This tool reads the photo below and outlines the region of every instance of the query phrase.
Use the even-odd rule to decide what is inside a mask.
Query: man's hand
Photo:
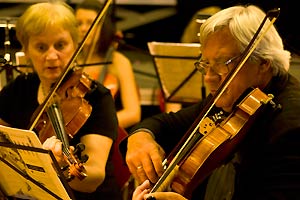
[[[128,166],[130,171],[139,184],[143,182],[148,179],[153,183],[157,182],[158,178],[163,174],[163,168],[162,164],[165,154],[164,150],[156,142],[150,133],[145,132],[141,131],[133,134],[128,139],[127,151],[126,156],[126,162]]]

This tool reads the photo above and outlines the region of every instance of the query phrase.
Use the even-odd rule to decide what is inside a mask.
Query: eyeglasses
[[[239,55],[232,58],[225,62],[217,62],[213,65],[211,65],[207,62],[203,61],[201,61],[202,56],[197,62],[194,63],[195,68],[200,72],[205,75],[209,69],[211,69],[217,74],[221,76],[226,74],[229,72],[229,68],[228,65],[233,62],[233,61],[239,57],[241,56]]]

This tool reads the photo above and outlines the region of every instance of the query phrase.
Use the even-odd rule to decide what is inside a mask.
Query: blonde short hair
[[[30,37],[38,35],[42,33],[46,30],[50,28],[62,27],[64,29],[70,32],[71,36],[73,40],[74,44],[78,44],[78,39],[79,41],[78,35],[77,22],[74,13],[73,9],[67,4],[61,1],[50,1],[52,2],[47,2],[34,4],[29,7],[18,20],[16,24],[16,33],[17,37],[21,44],[23,48],[27,49],[29,40]]]

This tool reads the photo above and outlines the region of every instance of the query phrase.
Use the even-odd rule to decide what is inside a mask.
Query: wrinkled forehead
[[[203,42],[203,44],[201,44],[201,50],[202,54],[206,54],[208,52],[216,54],[221,54],[225,53],[231,55],[229,54],[234,54],[239,52],[239,48],[236,40],[228,28],[225,28],[218,30],[209,34]]]

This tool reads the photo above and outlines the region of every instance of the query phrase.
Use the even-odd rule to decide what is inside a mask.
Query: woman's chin
[[[61,74],[52,74],[52,75],[47,77],[47,78],[50,82],[54,83],[60,78]]]

